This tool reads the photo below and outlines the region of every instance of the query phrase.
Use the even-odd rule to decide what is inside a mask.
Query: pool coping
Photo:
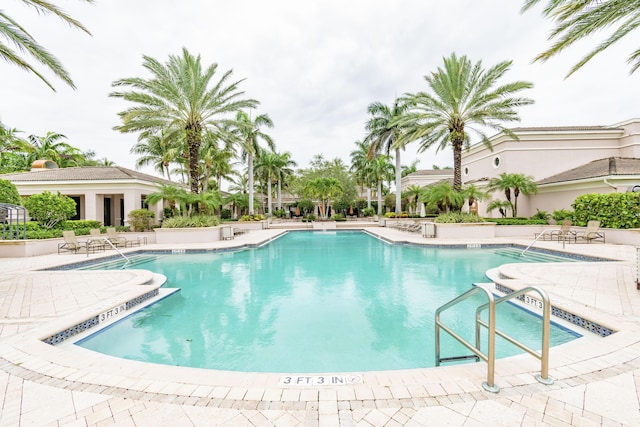
[[[40,325],[31,330],[0,340],[0,365],[6,372],[35,382],[72,390],[90,391],[122,397],[168,403],[180,403],[225,408],[260,408],[261,403],[289,402],[292,408],[301,409],[303,403],[323,401],[330,393],[332,400],[356,402],[369,401],[392,405],[401,402],[411,407],[423,407],[441,404],[444,397],[450,402],[493,399],[501,397],[485,391],[480,387],[486,376],[485,363],[395,371],[363,372],[364,383],[350,386],[283,386],[280,381],[282,374],[263,374],[216,371],[194,368],[165,366],[119,359],[80,349],[73,352],[46,344],[39,340],[50,325]],[[550,386],[540,384],[533,378],[539,369],[538,362],[524,355],[501,359],[496,368],[496,382],[506,393],[541,392],[571,387],[576,384],[614,376],[640,368],[640,329],[637,319],[622,319],[618,316],[610,316],[624,325],[617,333],[597,341],[602,344],[593,346],[593,341],[580,339],[551,349],[550,374],[556,381]]]

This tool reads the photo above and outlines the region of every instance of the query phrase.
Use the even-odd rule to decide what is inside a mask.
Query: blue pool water
[[[231,252],[154,256],[133,267],[147,269],[167,276],[167,287],[178,287],[182,290],[79,342],[82,347],[123,358],[163,364],[238,371],[311,373],[402,369],[434,366],[434,313],[438,307],[470,288],[474,282],[485,282],[485,271],[502,264],[529,260],[504,249],[449,249],[391,245],[360,232],[315,233],[311,232],[292,232],[260,248]],[[541,323],[537,317],[509,304],[502,304],[498,311],[498,326],[533,348],[540,348]],[[470,300],[443,315],[442,319],[469,340],[473,340],[475,307],[484,300]],[[443,333],[443,357],[470,353]],[[552,327],[552,346],[575,339],[577,335],[558,327]],[[497,338],[498,357],[518,354],[518,350]]]

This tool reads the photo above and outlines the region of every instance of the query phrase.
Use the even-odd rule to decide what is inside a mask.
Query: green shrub
[[[538,219],[532,218],[534,219],[522,218],[489,218],[488,221],[497,223],[497,225],[533,225],[548,224],[548,220]]]
[[[372,206],[372,208],[364,208],[362,211],[364,217],[369,217],[375,215],[375,210]]]
[[[535,214],[530,218],[534,219],[538,219],[548,221],[551,217],[551,215],[546,211],[542,211],[536,208],[536,214]]]
[[[88,230],[92,228],[103,228],[101,222],[96,220],[66,220],[66,221],[59,223],[56,228],[67,230],[71,230],[76,231],[76,235],[78,230],[86,229]],[[89,235],[89,232],[85,233]]]
[[[273,215],[278,218],[283,218],[286,216],[286,212],[282,207],[281,209],[277,209],[275,210]]]
[[[247,221],[262,221],[266,219],[264,215],[260,214],[256,214],[252,215],[244,215],[238,220],[242,222]]]
[[[59,191],[56,195],[48,191],[43,191],[42,193],[33,195],[24,199],[23,205],[27,210],[31,218],[37,221],[40,225],[46,229],[50,229],[54,227],[59,223],[76,214],[76,202],[68,196],[62,195]]]
[[[221,209],[220,218],[224,220],[227,220],[232,218],[232,211],[229,209],[224,208],[226,209]]]
[[[15,185],[7,180],[0,179],[0,203],[6,203],[10,204],[19,205],[21,201],[19,194]]]
[[[564,209],[559,209],[561,210],[554,210],[552,214],[552,218],[557,221],[561,221],[567,219],[573,220],[573,211],[568,210]]]
[[[640,196],[636,193],[628,192],[626,193],[587,194],[579,195],[571,206],[574,210],[573,219],[576,226],[585,226],[589,220],[599,220],[602,227],[609,228],[619,228],[623,229],[640,227]]]
[[[219,225],[220,221],[216,216],[206,215],[194,215],[192,216],[178,216],[167,219],[162,223],[162,228],[192,228],[211,227]]]
[[[435,219],[435,223],[473,223],[486,222],[483,218],[478,216],[474,214],[464,213],[452,212],[438,215]]]
[[[333,219],[336,221],[346,221],[346,217],[343,214],[337,213],[333,215]]]
[[[137,209],[129,212],[128,217],[128,224],[132,227],[134,231],[142,231],[151,230],[155,216],[154,212],[147,209]]]
[[[312,222],[316,220],[316,215],[312,214],[310,214],[306,216],[306,220],[309,222]]]
[[[397,214],[396,216],[395,212],[387,212],[383,215],[387,218],[396,218]]]

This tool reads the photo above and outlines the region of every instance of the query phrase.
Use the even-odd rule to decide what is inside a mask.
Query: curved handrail
[[[495,298],[492,292],[488,289],[481,285],[476,286],[455,298],[437,309],[435,316],[435,338],[436,366],[439,366],[442,359],[440,356],[440,328],[449,334],[477,356],[487,363],[487,381],[483,383],[483,388],[488,391],[496,393],[500,390],[494,383],[495,366]],[[487,355],[480,350],[480,341],[479,326],[476,326],[476,342],[475,346],[464,339],[440,321],[440,314],[449,308],[469,298],[479,292],[484,292],[488,300],[489,314],[489,330]]]
[[[512,338],[503,332],[493,328],[493,332],[541,361],[541,367],[540,374],[535,378],[540,382],[544,384],[552,384],[553,380],[548,375],[549,362],[550,334],[550,300],[547,293],[543,290],[534,286],[529,286],[496,299],[493,303],[496,306],[501,303],[516,298],[521,299],[527,292],[537,292],[541,299],[541,308],[543,312],[542,338],[541,352],[539,353],[520,342]],[[480,306],[476,309],[476,326],[481,325],[488,328],[491,332],[490,322],[488,323],[480,319],[481,311],[489,308],[491,317],[491,303],[487,303]]]

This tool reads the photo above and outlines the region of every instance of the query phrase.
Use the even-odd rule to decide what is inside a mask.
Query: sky
[[[106,157],[120,166],[135,169],[136,157],[129,152],[137,140],[137,134],[123,134],[112,129],[121,123],[117,113],[132,106],[124,100],[110,97],[114,80],[131,77],[150,77],[142,66],[144,54],[165,63],[171,55],[179,55],[183,47],[207,64],[217,63],[221,73],[230,69],[247,97],[261,102],[254,114],[268,113],[276,126],[266,130],[273,138],[278,152],[289,151],[299,167],[306,167],[313,156],[320,153],[327,159],[341,158],[347,165],[356,142],[366,136],[367,106],[374,101],[391,105],[396,96],[428,89],[424,76],[436,70],[453,51],[487,67],[509,59],[514,63],[500,82],[529,81],[535,87],[520,93],[536,102],[518,109],[521,120],[507,126],[611,125],[640,116],[638,97],[640,86],[640,71],[630,76],[626,60],[635,47],[630,37],[596,57],[571,77],[564,79],[571,66],[604,38],[602,34],[580,43],[543,64],[531,60],[551,44],[547,39],[553,24],[541,16],[541,6],[521,14],[522,0],[403,0],[399,1],[367,0],[247,0],[241,1],[199,0],[97,0],[92,4],[81,1],[53,1],[92,32],[91,37],[53,16],[40,14],[16,0],[4,3],[2,8],[62,62],[77,86],[75,91],[39,67],[58,91],[54,92],[34,75],[0,60],[0,123],[22,131],[24,136],[57,132],[66,135],[68,143],[83,150],[95,150],[97,159]],[[414,142],[401,153],[402,164],[407,165],[418,158],[420,168],[452,166],[453,160],[451,150],[418,152]],[[159,176],[151,167],[139,170]]]

